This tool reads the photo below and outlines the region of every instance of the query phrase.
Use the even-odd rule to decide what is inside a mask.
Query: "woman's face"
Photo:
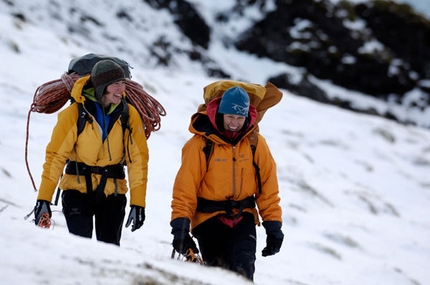
[[[102,104],[103,102],[104,107],[108,107],[111,104],[116,104],[120,103],[122,97],[122,93],[124,92],[126,87],[125,85],[125,81],[119,81],[114,83],[107,86],[106,91],[106,92],[102,98],[103,99]]]
[[[224,129],[227,130],[234,132],[240,131],[245,122],[246,118],[245,116],[234,115],[230,114],[224,114],[223,117],[224,125]]]

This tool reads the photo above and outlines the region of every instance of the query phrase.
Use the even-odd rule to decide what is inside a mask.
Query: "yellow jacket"
[[[223,201],[230,200],[239,201],[254,195],[258,208],[248,208],[243,210],[253,213],[257,224],[259,224],[258,213],[264,221],[277,221],[282,222],[282,210],[279,204],[280,200],[275,162],[264,138],[259,133],[257,146],[254,157],[255,161],[259,166],[262,184],[262,193],[258,194],[258,186],[250,143],[247,136],[257,128],[254,126],[250,127],[242,138],[234,145],[223,140],[217,132],[212,129],[206,110],[193,115],[189,129],[194,135],[184,146],[182,150],[182,162],[174,183],[173,192],[171,221],[177,218],[188,218],[191,222],[191,227],[194,228],[204,221],[226,211],[219,211],[211,213],[204,213],[196,211],[198,197],[214,201]],[[206,145],[206,138],[214,142],[213,152],[208,165],[206,163],[206,157],[203,149]]]
[[[42,178],[37,199],[51,201],[57,185],[66,164],[67,160],[82,162],[90,166],[103,166],[113,165],[125,162],[127,167],[130,191],[130,205],[146,207],[146,193],[149,155],[145,133],[141,118],[137,111],[132,105],[128,104],[129,114],[129,122],[131,131],[122,129],[120,118],[115,121],[105,140],[103,142],[101,129],[94,116],[91,123],[87,122],[82,132],[78,136],[77,132],[78,108],[78,103],[84,103],[87,99],[83,94],[84,88],[90,77],[86,76],[77,80],[73,87],[71,94],[75,102],[59,113],[57,123],[53,130],[50,142],[46,148],[46,156],[43,168]],[[77,190],[86,194],[86,183],[83,175],[64,174],[60,182],[60,188],[65,191],[70,190]],[[104,191],[105,195],[113,194],[116,189],[118,194],[125,194],[128,190],[126,179],[118,179],[108,178]],[[91,173],[93,190],[98,186],[102,175]]]

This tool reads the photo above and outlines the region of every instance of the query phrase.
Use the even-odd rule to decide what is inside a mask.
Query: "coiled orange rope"
[[[75,73],[69,74],[65,72],[60,79],[53,80],[45,83],[38,87],[34,93],[33,102],[30,107],[27,118],[25,150],[25,160],[27,169],[35,191],[37,191],[34,180],[31,173],[28,161],[28,150],[29,128],[31,112],[35,112],[47,114],[51,114],[56,112],[62,108],[70,98],[71,91],[75,82],[79,79],[79,75]],[[157,131],[161,128],[161,120],[160,116],[165,116],[166,112],[163,106],[153,97],[146,92],[140,84],[130,79],[126,79],[126,100],[137,109],[144,124],[146,137],[148,140],[152,132]]]
[[[126,100],[137,109],[142,119],[143,123],[145,127],[145,132],[147,139],[149,138],[151,133],[157,131],[161,128],[161,121],[160,116],[165,116],[166,112],[164,108],[156,99],[151,96],[145,91],[141,85],[134,81],[127,79],[126,82]]]

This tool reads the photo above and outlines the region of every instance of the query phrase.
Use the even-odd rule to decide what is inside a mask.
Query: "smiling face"
[[[223,115],[224,129],[227,130],[234,132],[241,130],[245,122],[246,118],[245,116],[235,115],[229,114],[225,114]]]
[[[119,104],[121,100],[122,95],[125,90],[126,86],[125,85],[125,81],[121,80],[107,86],[106,91],[102,98],[102,104],[104,108],[106,108],[111,104]]]

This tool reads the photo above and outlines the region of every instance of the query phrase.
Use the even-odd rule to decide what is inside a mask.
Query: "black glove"
[[[126,223],[126,227],[128,227],[133,221],[133,224],[131,228],[132,233],[133,232],[138,229],[143,225],[145,218],[145,209],[144,207],[132,205],[129,214],[128,219]]]
[[[284,235],[281,230],[282,223],[275,221],[266,221],[268,222],[263,222],[263,225],[266,230],[266,236],[267,234],[266,242],[266,246],[262,251],[262,256],[264,257],[273,255],[279,252],[283,241]]]
[[[174,249],[178,252],[185,255],[190,248],[196,253],[200,253],[194,241],[189,234],[190,225],[190,221],[185,218],[176,218],[169,224],[173,227],[171,232],[174,237],[172,244]]]
[[[52,213],[50,207],[50,202],[43,200],[37,200],[36,204],[34,208],[35,222],[36,225],[39,225],[41,219],[43,214],[46,213],[48,213],[50,219],[52,215]],[[43,226],[43,227],[45,226],[41,225],[39,226]]]

